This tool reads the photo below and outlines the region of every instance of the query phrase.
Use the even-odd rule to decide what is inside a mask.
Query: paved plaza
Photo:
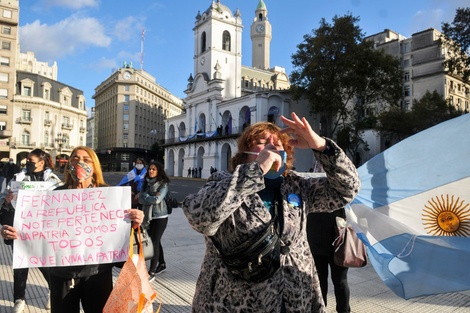
[[[160,274],[152,284],[163,300],[162,313],[191,313],[191,303],[195,290],[195,284],[199,271],[205,248],[202,236],[191,229],[181,209],[173,209],[173,213],[169,218],[169,223],[162,240],[167,266],[166,271]],[[436,312],[440,313],[451,312],[470,312],[470,291],[448,294],[437,295],[406,300],[399,298],[384,285],[371,266],[350,269],[348,278],[351,291],[351,304],[352,312],[391,313],[416,313],[420,312],[425,313]],[[0,313],[11,313],[13,280],[11,262],[12,257],[10,247],[0,242]],[[45,306],[47,291],[42,274],[36,269],[32,269],[29,276],[26,297],[27,307],[25,313],[46,313]],[[335,312],[335,302],[332,285],[330,286],[328,296],[328,312]],[[116,267],[114,273],[114,279],[118,277],[119,271]],[[443,272],[446,267],[443,263]]]

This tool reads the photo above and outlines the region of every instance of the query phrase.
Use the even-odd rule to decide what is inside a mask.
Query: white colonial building
[[[230,161],[237,149],[237,139],[245,126],[260,121],[270,121],[281,126],[280,115],[289,115],[295,105],[291,102],[288,76],[282,67],[270,67],[270,43],[272,36],[272,28],[268,18],[268,11],[263,0],[260,0],[256,9],[250,32],[253,45],[252,67],[241,65],[242,45],[242,32],[243,26],[240,11],[233,12],[219,1],[213,2],[209,8],[196,16],[194,31],[194,74],[189,77],[184,101],[185,113],[166,120],[165,158],[165,168],[170,176],[188,176],[188,169],[202,169],[197,177],[208,178],[211,166],[221,171],[230,168]],[[308,156],[300,158],[307,164],[302,170],[307,170],[312,163],[311,150]]]

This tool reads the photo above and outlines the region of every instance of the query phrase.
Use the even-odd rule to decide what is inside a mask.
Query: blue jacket
[[[168,212],[165,200],[166,195],[168,191],[168,184],[165,182],[158,181],[155,179],[150,179],[146,178],[141,191],[139,194],[139,203],[143,205],[142,209],[144,212],[144,218],[143,225],[146,229],[152,219],[161,218],[167,216]]]

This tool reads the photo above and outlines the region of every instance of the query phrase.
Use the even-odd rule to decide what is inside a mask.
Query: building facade
[[[133,163],[137,157],[143,157],[147,162],[158,157],[152,148],[156,142],[163,142],[164,138],[165,126],[164,119],[181,114],[183,109],[182,100],[158,84],[153,76],[143,70],[135,69],[130,65],[125,65],[113,73],[96,88],[93,97],[95,101],[94,122],[94,135],[96,144],[95,148],[101,161],[104,170],[115,171],[128,171],[133,168]]]
[[[443,65],[447,56],[446,48],[442,45],[440,41],[442,33],[435,29],[431,28],[415,33],[409,39],[387,28],[382,32],[366,37],[366,39],[374,42],[375,48],[380,50],[401,60],[401,66],[403,70],[403,91],[401,105],[404,110],[411,110],[413,105],[414,101],[419,101],[427,91],[431,92],[436,91],[452,104],[461,112],[469,112],[470,90],[470,85],[462,80],[462,78],[448,73]],[[361,158],[364,162],[386,149],[387,147],[375,131],[370,130],[364,133],[364,138],[368,144],[369,150],[363,150],[361,153]],[[377,105],[375,114],[379,114],[384,108]]]
[[[40,148],[51,154],[56,163],[56,167],[65,165],[69,155],[74,147],[86,144],[86,126],[87,114],[85,106],[85,98],[82,91],[38,74],[28,72],[16,71],[17,79],[16,92],[13,98],[12,116],[15,116],[12,131],[12,136],[9,141],[10,157],[14,158],[19,164],[24,162],[29,152],[36,148]]]
[[[0,0],[0,39],[1,43],[0,50],[0,159],[3,160],[10,158],[10,148],[9,144],[13,134],[14,117],[13,112],[14,105],[13,100],[16,82],[16,71],[15,67],[17,54],[18,40],[19,4],[19,0]]]
[[[243,26],[240,11],[233,12],[219,1],[213,1],[209,8],[196,16],[194,31],[194,77],[191,73],[184,101],[185,112],[181,115],[169,118],[166,125],[165,156],[165,167],[169,175],[178,176],[193,176],[191,169],[197,169],[195,176],[205,178],[209,176],[211,167],[221,170],[229,169],[231,157],[237,152],[237,138],[246,126],[259,121],[269,121],[281,126],[280,115],[289,116],[292,111],[308,116],[308,104],[291,101],[289,79],[283,68],[278,66],[270,67],[269,63],[270,41],[272,37],[272,28],[267,17],[268,12],[264,1],[260,0],[255,10],[255,15],[249,32],[253,43],[252,66],[241,66],[241,39]],[[309,153],[296,154],[296,168],[307,171],[312,165],[313,154]]]

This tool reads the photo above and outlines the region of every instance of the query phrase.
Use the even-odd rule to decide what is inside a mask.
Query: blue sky
[[[145,29],[143,69],[153,75],[159,84],[177,96],[183,98],[189,75],[193,70],[193,30],[195,17],[199,11],[205,11],[210,5],[212,0],[132,0],[20,0],[20,43],[22,52],[33,51],[38,61],[58,63],[58,81],[84,91],[87,108],[94,106],[92,97],[95,88],[126,61],[133,63],[134,68],[140,68],[141,32]],[[452,22],[457,7],[468,7],[468,0],[397,0],[393,1],[363,0],[331,0],[327,1],[309,0],[286,1],[280,0],[264,0],[268,10],[268,18],[272,26],[273,38],[271,44],[271,66],[283,66],[289,75],[292,69],[291,56],[297,49],[297,45],[303,41],[303,36],[319,26],[322,17],[330,24],[335,15],[342,16],[349,13],[360,18],[359,25],[367,37],[388,28],[409,38],[414,33],[432,27],[441,30],[441,22]],[[233,11],[240,10],[243,23],[242,64],[251,66],[251,42],[249,32],[258,0],[220,0]]]

